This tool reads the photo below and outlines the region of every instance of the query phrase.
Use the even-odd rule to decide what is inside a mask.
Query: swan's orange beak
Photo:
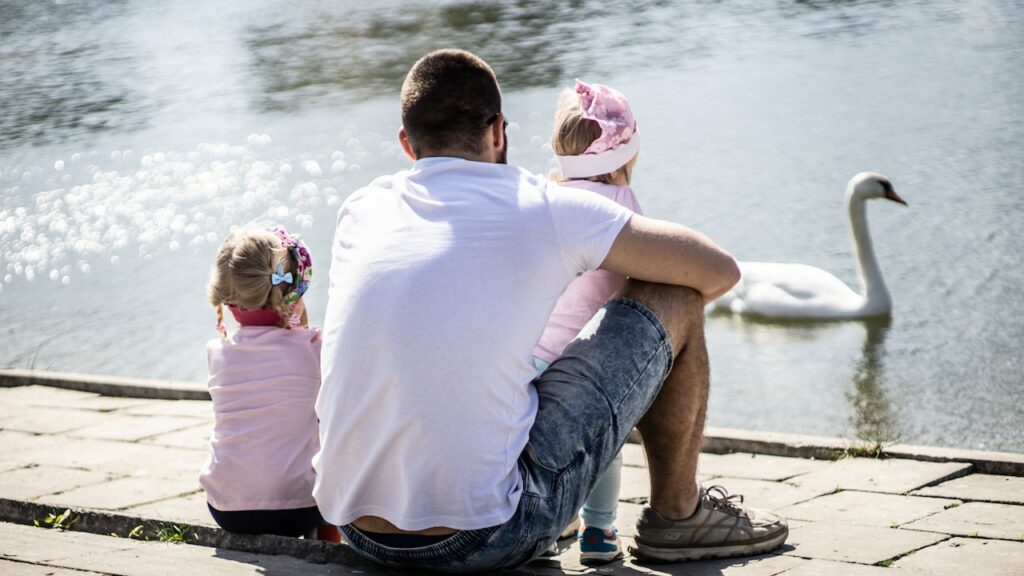
[[[890,189],[886,191],[885,196],[888,199],[906,206],[909,206],[907,202],[903,199],[894,191]]]

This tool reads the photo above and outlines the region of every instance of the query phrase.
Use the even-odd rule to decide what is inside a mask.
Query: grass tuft
[[[184,543],[199,539],[195,533],[189,533],[190,526],[167,523],[155,523],[147,526],[141,524],[134,527],[125,537],[131,539],[147,541],[155,541],[171,543]]]
[[[63,531],[68,531],[72,530],[73,526],[80,521],[80,517],[73,514],[70,509],[65,509],[62,513],[58,514],[55,512],[48,514],[46,518],[41,520],[34,520],[34,525],[38,527],[44,526]]]

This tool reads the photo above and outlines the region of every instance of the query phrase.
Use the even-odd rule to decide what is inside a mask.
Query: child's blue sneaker
[[[590,566],[605,564],[620,558],[623,554],[615,527],[608,531],[593,527],[587,527],[580,536],[580,561],[583,565]]]

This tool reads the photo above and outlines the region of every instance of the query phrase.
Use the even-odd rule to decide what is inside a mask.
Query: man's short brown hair
[[[431,52],[416,62],[405,79],[401,93],[401,105],[402,123],[414,153],[418,156],[427,153],[454,149],[475,154],[482,153],[481,141],[483,133],[501,110],[501,94],[495,74],[487,63],[473,54],[463,50],[447,49]]]

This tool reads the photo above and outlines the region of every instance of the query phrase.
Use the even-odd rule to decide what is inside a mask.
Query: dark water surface
[[[634,186],[648,214],[685,223],[706,232],[743,260],[800,262],[826,268],[853,285],[857,280],[843,204],[844,183],[859,170],[887,173],[910,208],[878,201],[869,207],[873,238],[895,305],[892,321],[824,323],[761,322],[716,315],[707,321],[714,374],[709,424],[848,437],[894,437],[913,443],[1024,451],[1024,241],[1024,2],[1016,1],[449,2],[427,3],[65,1],[56,3],[15,0],[0,6],[0,365],[201,381],[205,375],[204,340],[213,337],[214,316],[204,301],[204,281],[216,247],[230,226],[257,219],[278,220],[307,237],[319,268],[308,299],[314,321],[323,318],[329,243],[338,204],[377,175],[408,166],[396,144],[398,88],[412,61],[433,48],[456,46],[472,50],[492,63],[504,88],[512,161],[544,173],[551,167],[548,140],[556,95],[576,77],[617,86],[630,97],[645,138]]]

